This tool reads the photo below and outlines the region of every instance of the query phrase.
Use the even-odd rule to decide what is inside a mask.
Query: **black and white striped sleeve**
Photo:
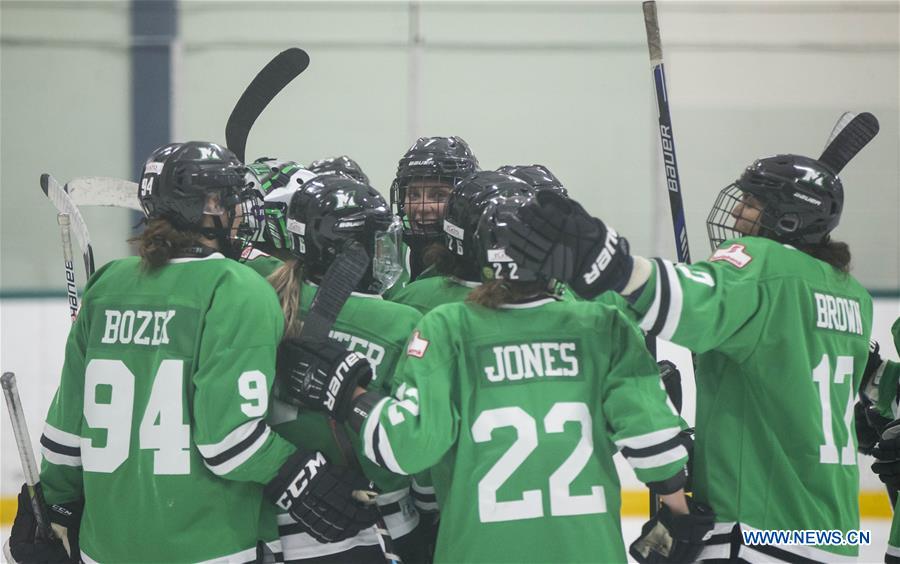
[[[648,310],[641,320],[640,328],[649,334],[670,341],[678,327],[682,311],[684,298],[679,278],[676,273],[676,267],[673,263],[656,257],[653,261],[655,266],[656,280],[654,297]]]
[[[82,466],[81,455],[80,437],[74,434],[63,431],[47,423],[40,439],[41,451],[44,459],[48,462],[56,465],[74,467],[80,468]]]
[[[216,475],[223,476],[230,473],[249,459],[263,447],[271,433],[271,429],[262,418],[254,418],[240,425],[233,430],[220,441],[214,444],[198,444],[197,447],[207,467]]]
[[[674,469],[679,469],[687,462],[688,454],[684,440],[680,435],[682,429],[678,427],[671,427],[644,434],[616,440],[615,444],[632,467],[639,479],[646,483],[655,482],[661,482],[670,477]]]

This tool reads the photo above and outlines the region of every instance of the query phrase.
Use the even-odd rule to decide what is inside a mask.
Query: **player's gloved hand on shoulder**
[[[312,409],[326,412],[340,422],[345,421],[350,410],[353,393],[357,386],[366,387],[372,379],[371,367],[367,359],[357,353],[351,352],[335,341],[311,342],[295,339],[284,339],[279,347],[276,370],[279,398],[291,404],[304,406]]]
[[[628,241],[598,219],[593,217],[577,202],[554,192],[540,192],[528,203],[517,210],[518,222],[510,225],[510,241],[505,250],[520,266],[566,282],[582,298],[591,299],[604,292],[611,290],[617,291],[624,288],[632,272],[633,260],[629,253]]]
[[[900,419],[896,419],[887,424],[882,431],[880,440],[876,443],[871,453],[877,460],[872,466],[872,470],[876,473],[881,481],[891,488],[900,489]]]
[[[641,535],[629,546],[629,553],[634,559],[644,564],[693,562],[703,548],[703,539],[713,528],[715,516],[711,508],[688,497],[687,501],[689,514],[675,515],[666,504],[662,506],[656,515],[643,525]]]
[[[17,563],[59,563],[80,561],[80,553],[77,540],[80,520],[81,504],[52,505],[47,507],[48,516],[57,534],[68,541],[68,546],[56,536],[49,538],[41,538],[26,485],[23,485],[18,497],[18,507],[8,541],[10,555]],[[71,549],[75,557],[70,557],[67,548]]]
[[[360,531],[373,525],[378,516],[370,483],[363,475],[348,468],[329,463],[321,452],[305,452],[297,451],[281,468],[276,476],[264,489],[265,496],[299,523],[305,532],[321,543],[335,542],[355,536]]]
[[[867,362],[860,382],[859,393],[861,399],[868,400],[873,403],[878,402],[878,392],[882,368],[885,363],[880,354],[880,346],[878,342],[874,340],[870,340]]]
[[[854,406],[855,425],[858,442],[858,451],[863,454],[872,455],[875,444],[880,440],[882,431],[892,420],[881,415],[877,408],[881,369],[884,363],[880,353],[880,345],[873,339],[870,343],[868,359],[860,384],[859,395],[860,399]]]

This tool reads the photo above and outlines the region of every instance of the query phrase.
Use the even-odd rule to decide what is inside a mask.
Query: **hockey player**
[[[472,292],[467,302],[442,305],[423,317],[409,341],[392,398],[337,382],[327,372],[316,385],[298,386],[305,400],[348,420],[361,434],[366,457],[397,473],[412,473],[431,466],[442,515],[436,562],[625,561],[619,514],[619,484],[612,455],[620,449],[639,477],[662,496],[665,504],[656,533],[674,561],[689,561],[700,548],[700,539],[712,527],[713,515],[683,496],[687,452],[680,438],[681,420],[666,403],[654,363],[643,347],[639,332],[614,308],[600,304],[560,302],[552,295],[553,281],[510,260],[504,251],[509,216],[522,197],[497,198],[481,217],[475,240],[486,283]],[[329,384],[339,389],[333,409],[328,407],[321,389]],[[318,362],[315,351],[309,351],[310,363]]]
[[[860,451],[873,456],[877,459],[872,468],[889,490],[894,508],[894,516],[884,562],[891,564],[900,564],[900,507],[897,500],[897,492],[900,487],[900,417],[900,388],[900,363],[882,359],[877,343],[873,342],[871,347],[861,390],[861,402],[857,406],[857,413],[863,412],[864,416],[856,419]],[[895,349],[900,353],[900,317],[891,328]]]
[[[350,493],[367,482],[357,475],[330,465],[318,451],[301,451],[273,432],[265,422],[283,322],[275,293],[261,278],[235,260],[253,233],[248,218],[253,193],[246,187],[245,170],[230,151],[210,142],[170,143],[154,152],[144,166],[139,195],[149,223],[137,239],[140,255],[105,264],[89,281],[78,317],[68,339],[62,376],[41,437],[43,459],[41,481],[48,504],[84,503],[80,523],[80,558],[86,562],[196,562],[200,561],[245,562],[257,559],[259,539],[270,538],[276,523],[260,519],[264,504],[276,503],[311,534],[336,541],[374,523],[374,511],[354,501]],[[13,558],[44,562],[52,558],[36,554],[30,503],[20,503],[10,541]]]
[[[480,171],[464,179],[451,191],[444,208],[443,225],[443,245],[433,245],[427,249],[424,262],[435,270],[438,275],[418,279],[390,297],[393,301],[414,307],[423,314],[444,303],[462,302],[472,289],[481,285],[481,266],[478,260],[474,241],[475,231],[480,217],[490,199],[499,195],[528,195],[532,188],[520,179],[493,171]]]
[[[390,199],[392,208],[402,221],[404,242],[407,247],[405,262],[409,282],[415,281],[425,269],[424,256],[426,249],[433,244],[440,243],[442,235],[442,221],[445,203],[452,189],[460,180],[479,169],[478,162],[468,145],[461,137],[422,137],[415,142],[399,161],[396,176],[391,187]]]
[[[842,183],[827,163],[797,155],[780,155],[755,161],[736,181],[721,191],[706,222],[714,252],[708,261],[687,265],[629,255],[627,242],[599,219],[589,216],[579,204],[545,192],[519,211],[508,252],[525,267],[561,277],[580,295],[589,299],[611,289],[628,297],[643,329],[654,335],[684,346],[696,353],[697,406],[693,485],[694,498],[710,505],[717,514],[717,527],[701,558],[837,561],[857,554],[857,546],[743,545],[741,530],[853,530],[859,528],[857,464],[851,410],[866,361],[872,320],[872,298],[849,273],[850,253],[847,245],[831,240],[830,234],[839,222],[843,201]]]
[[[341,174],[365,184],[369,184],[369,179],[360,166],[355,160],[346,155],[341,156],[325,158],[314,161],[309,165],[308,169],[316,175],[326,175]]]
[[[372,187],[341,175],[317,177],[303,185],[291,200],[287,218],[292,240],[291,249],[298,260],[288,262],[269,277],[280,298],[286,321],[288,336],[296,336],[299,329],[298,321],[309,309],[318,289],[318,283],[347,241],[354,240],[362,244],[372,258],[370,269],[341,310],[331,334],[332,344],[326,349],[343,356],[350,350],[368,359],[373,369],[371,388],[382,390],[388,389],[396,365],[407,339],[420,316],[413,308],[383,300],[379,294],[383,289],[392,285],[401,270],[399,248],[401,231],[399,221],[391,212],[386,201]],[[416,530],[419,518],[410,495],[410,481],[363,461],[364,470],[380,491],[377,502],[398,551],[405,561],[423,561],[423,548]],[[384,562],[375,531],[370,529],[339,543],[320,543],[282,517],[280,531],[286,561],[326,558],[334,562]],[[349,464],[327,417],[320,413],[277,402],[270,421],[278,433],[303,448],[323,451],[329,459]],[[290,350],[290,341],[282,349]]]

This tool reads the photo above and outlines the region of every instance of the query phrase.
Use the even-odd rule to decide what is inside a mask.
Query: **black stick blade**
[[[364,276],[370,262],[368,254],[359,243],[351,242],[335,259],[328,268],[320,283],[308,313],[304,320],[299,338],[306,341],[325,341],[344,304]]]
[[[308,54],[300,48],[290,48],[276,55],[257,75],[244,91],[234,108],[227,122],[225,133],[227,146],[243,162],[245,158],[246,145],[250,130],[258,117],[275,96],[288,84],[308,67],[310,60]]]
[[[833,138],[828,144],[818,160],[832,168],[836,174],[840,172],[852,158],[876,136],[879,131],[879,124],[875,116],[867,112],[863,112],[850,119],[843,128],[832,134]],[[838,122],[839,126],[843,118]]]

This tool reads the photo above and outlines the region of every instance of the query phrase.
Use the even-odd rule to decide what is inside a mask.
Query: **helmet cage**
[[[404,233],[408,235],[438,238],[442,232],[444,207],[451,192],[464,177],[443,175],[422,175],[405,177],[395,181],[391,188],[392,211],[400,218]]]
[[[823,242],[839,222],[843,200],[843,189],[840,180],[822,162],[796,155],[780,155],[755,161],[739,179],[721,191],[707,219],[707,228],[713,251],[725,240],[748,235],[757,235],[788,244],[812,245]],[[757,212],[748,214],[747,209]]]
[[[444,199],[438,195],[423,194],[414,202],[408,201],[410,185],[416,183],[424,185],[445,185],[451,190],[464,178],[479,170],[478,162],[463,139],[459,137],[423,137],[418,139],[399,161],[396,176],[391,186],[390,195],[391,209],[401,219],[405,236],[417,236],[432,239],[439,238],[442,231],[442,220]]]
[[[262,223],[261,236],[262,240],[273,248],[290,250],[293,239],[287,229],[286,216],[288,205],[292,196],[304,183],[316,175],[294,161],[278,162],[268,162],[258,161],[249,167],[254,172],[257,184],[256,189],[263,196],[262,209]]]

